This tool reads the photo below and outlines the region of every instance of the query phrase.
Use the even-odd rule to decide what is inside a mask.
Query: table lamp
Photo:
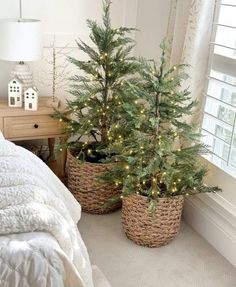
[[[20,17],[17,19],[0,19],[0,60],[11,61],[17,62],[13,69],[11,73],[11,78],[17,77],[23,82],[23,86],[24,90],[28,88],[33,86],[33,74],[29,67],[25,62],[33,61],[41,59],[42,46],[42,42],[41,21],[32,19],[22,19],[22,9],[21,0],[20,0],[19,4],[20,8]]]

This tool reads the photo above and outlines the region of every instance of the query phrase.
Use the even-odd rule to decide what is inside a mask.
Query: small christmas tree
[[[106,148],[112,142],[117,140],[122,142],[122,136],[125,132],[109,134],[111,129],[119,126],[119,124],[127,120],[123,117],[129,116],[129,108],[133,110],[133,104],[136,96],[130,92],[129,84],[136,81],[131,77],[137,71],[139,66],[135,58],[130,55],[134,45],[134,41],[126,35],[130,33],[134,30],[126,27],[112,28],[110,18],[110,9],[111,1],[105,0],[103,7],[103,24],[99,25],[96,21],[88,20],[87,22],[91,31],[90,38],[93,44],[91,46],[85,43],[81,40],[77,42],[78,48],[87,55],[88,60],[80,60],[70,57],[69,61],[78,67],[80,74],[72,77],[70,93],[74,96],[73,100],[67,102],[67,110],[64,114],[56,113],[55,117],[64,122],[68,136],[72,136],[74,140],[67,143],[67,146],[78,151],[77,158],[92,161],[97,161],[102,158],[106,158],[106,154],[101,157],[101,150]]]
[[[127,196],[135,193],[147,196],[150,200],[150,207],[154,207],[159,198],[180,195],[189,195],[197,193],[212,192],[220,191],[218,187],[209,187],[203,184],[203,179],[207,171],[200,163],[197,156],[206,150],[205,146],[200,143],[200,136],[195,127],[187,122],[186,117],[192,114],[197,102],[191,100],[189,89],[181,90],[181,83],[189,77],[184,70],[187,65],[178,65],[168,68],[166,43],[161,44],[162,52],[161,60],[159,65],[154,61],[149,61],[141,59],[142,68],[140,69],[141,85],[130,85],[131,92],[138,95],[144,101],[136,101],[136,104],[141,107],[140,113],[131,117],[131,126],[136,127],[124,141],[117,159],[124,164],[117,167],[112,171],[106,174],[105,179],[115,182],[118,184],[123,184],[123,196]],[[115,198],[110,201],[116,201],[119,198]]]

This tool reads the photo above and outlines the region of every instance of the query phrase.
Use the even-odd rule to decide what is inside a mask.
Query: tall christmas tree
[[[110,15],[110,10],[111,2],[107,0],[103,2],[103,22],[100,26],[96,21],[90,20],[86,21],[91,32],[90,37],[92,45],[87,44],[81,40],[77,41],[78,48],[87,55],[88,60],[81,60],[70,57],[69,61],[78,67],[79,73],[71,78],[71,86],[70,93],[74,96],[73,100],[67,102],[67,110],[64,114],[58,113],[54,116],[64,122],[66,127],[66,133],[75,139],[67,143],[67,146],[78,151],[77,158],[93,161],[101,160],[100,151],[106,149],[111,142],[117,141],[121,142],[125,133],[125,125],[121,133],[115,132],[111,135],[110,131],[118,126],[127,119],[123,118],[129,116],[129,109],[133,110],[133,103],[136,98],[135,94],[130,93],[129,85],[135,82],[134,75],[138,69],[139,65],[131,53],[134,46],[134,42],[132,38],[128,36],[134,29],[125,27],[113,28],[111,24]]]
[[[159,198],[180,195],[188,195],[197,193],[214,192],[220,190],[216,187],[209,187],[203,184],[203,179],[207,171],[200,163],[198,159],[199,154],[206,152],[206,147],[200,143],[200,136],[196,128],[191,124],[187,122],[187,117],[193,114],[197,102],[191,100],[191,95],[188,89],[182,90],[181,85],[188,77],[185,71],[186,65],[177,65],[169,68],[167,61],[167,50],[165,42],[161,45],[162,51],[161,59],[159,64],[154,61],[141,60],[140,77],[140,85],[130,85],[131,92],[137,94],[142,100],[135,103],[141,108],[139,114],[133,114],[131,118],[132,125],[135,129],[127,136],[122,145],[118,159],[123,164],[118,166],[111,172],[106,175],[105,179],[110,180],[119,184],[123,184],[123,197],[135,193],[149,197],[152,208]]]

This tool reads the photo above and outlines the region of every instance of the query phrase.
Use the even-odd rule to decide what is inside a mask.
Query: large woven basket
[[[153,214],[148,211],[148,198],[141,195],[132,195],[123,199],[122,212],[122,224],[127,237],[139,245],[151,247],[159,247],[167,244],[176,236],[179,231],[184,200],[183,196],[179,196],[166,198],[161,198],[157,204],[156,208]]]
[[[112,197],[121,194],[120,188],[99,181],[99,177],[110,168],[112,167],[112,164],[103,164],[97,163],[81,162],[76,159],[69,150],[68,155],[68,186],[69,190],[73,193],[74,197],[78,200],[82,207],[82,210],[89,213],[98,214],[103,214],[112,212],[116,210],[121,207],[121,202],[109,205],[105,207],[104,206],[108,201]]]

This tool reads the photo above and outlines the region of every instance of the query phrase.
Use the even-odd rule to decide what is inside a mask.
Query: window
[[[205,144],[207,144],[212,153],[204,157],[228,173],[235,177],[236,177],[236,0],[218,0],[216,5],[212,36],[210,64],[208,76],[208,83],[206,93],[206,99],[202,129],[202,139]]]

